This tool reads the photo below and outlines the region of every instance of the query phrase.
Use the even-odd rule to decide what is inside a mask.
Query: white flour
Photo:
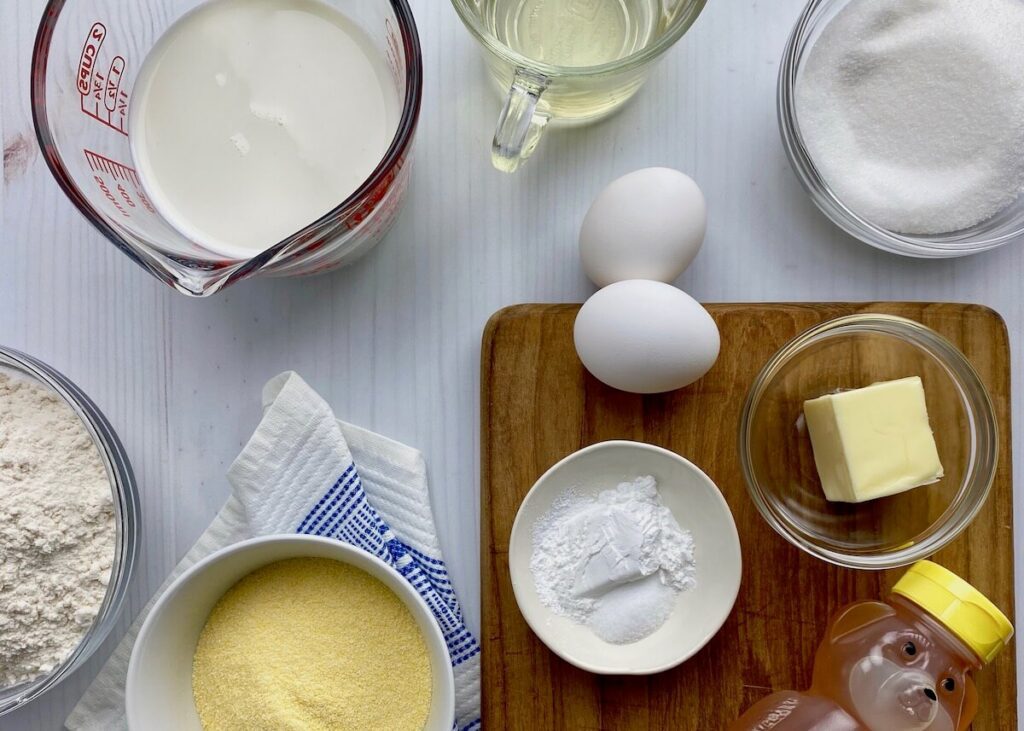
[[[682,530],[668,508],[663,505],[653,476],[619,484],[615,489],[603,491],[595,498],[569,492],[556,499],[551,509],[534,527],[531,569],[539,599],[550,609],[592,629],[601,639],[618,644],[634,642],[653,633],[669,618],[679,592],[696,586],[693,538],[689,532]]]
[[[48,672],[74,650],[94,619],[105,595],[115,549],[115,524],[111,488],[98,452],[80,419],[63,401],[39,385],[0,372],[0,685],[9,686],[28,681]]]

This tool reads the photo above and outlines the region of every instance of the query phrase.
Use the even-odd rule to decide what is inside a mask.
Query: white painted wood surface
[[[94,398],[118,430],[134,463],[142,493],[144,546],[140,568],[119,629],[86,667],[38,702],[0,721],[3,731],[57,730],[125,627],[226,498],[225,470],[258,421],[260,387],[285,368],[297,370],[332,403],[339,416],[424,450],[442,542],[471,626],[479,628],[478,363],[480,333],[491,312],[517,302],[582,300],[591,290],[577,263],[575,232],[591,198],[610,179],[639,167],[668,164],[688,172],[704,187],[710,206],[710,229],[703,252],[678,284],[703,301],[922,299],[981,302],[1000,310],[1010,326],[1015,374],[1021,373],[1024,251],[1021,245],[959,261],[922,262],[876,252],[840,233],[811,205],[788,168],[777,135],[774,97],[778,58],[802,0],[712,0],[694,28],[669,55],[640,95],[618,116],[588,129],[548,133],[534,159],[514,177],[492,170],[487,149],[499,107],[472,42],[446,0],[413,0],[425,55],[425,91],[412,189],[404,214],[389,239],[353,268],[315,279],[251,281],[205,301],[189,300],[159,283],[114,249],[80,217],[53,182],[36,149],[28,103],[30,49],[44,0],[8,0],[0,4],[0,101],[5,161],[0,217],[0,342],[32,353],[67,374]],[[1016,451],[1021,454],[1021,400],[1015,397]]]

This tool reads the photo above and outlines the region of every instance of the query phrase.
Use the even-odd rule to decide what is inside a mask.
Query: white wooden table
[[[411,194],[398,226],[384,243],[351,269],[313,279],[256,281],[240,284],[207,301],[187,300],[145,273],[95,232],[60,193],[37,152],[28,103],[28,60],[43,0],[7,0],[0,4],[0,130],[6,152],[0,214],[0,343],[32,353],[67,374],[94,398],[116,427],[132,460],[142,492],[144,549],[124,616],[110,640],[83,669],[37,703],[0,721],[3,731],[57,730],[125,628],[226,499],[225,470],[258,422],[261,384],[281,370],[295,369],[326,397],[341,417],[422,449],[426,456],[443,547],[472,628],[479,628],[478,363],[480,334],[489,315],[504,305],[529,301],[579,301],[592,290],[577,264],[576,235],[581,218],[596,192],[612,178],[637,168],[662,164],[687,171],[702,185],[710,205],[710,228],[703,252],[678,284],[702,301],[923,299],[981,302],[996,308],[1009,322],[1016,375],[1022,372],[1024,245],[966,259],[928,263],[880,253],[840,233],[810,203],[787,166],[777,133],[774,96],[778,59],[802,0],[712,0],[697,24],[661,65],[640,95],[618,116],[585,130],[549,133],[532,161],[514,177],[491,169],[488,146],[499,107],[470,38],[445,0],[413,0],[425,56],[425,90]],[[1024,421],[1020,398],[1014,398],[1015,450],[1019,457]],[[1024,534],[1024,495],[1017,502],[1018,537]]]

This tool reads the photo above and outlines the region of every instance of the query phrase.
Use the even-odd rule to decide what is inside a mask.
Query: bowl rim
[[[874,247],[891,253],[920,258],[952,258],[984,252],[1024,238],[1024,222],[1009,233],[989,237],[961,232],[933,235],[901,234],[874,224],[846,205],[837,195],[818,170],[804,142],[799,126],[796,104],[796,90],[803,59],[814,47],[808,43],[830,7],[836,3],[846,4],[851,0],[808,0],[789,35],[781,60],[776,91],[777,120],[784,150],[798,181],[815,204],[833,223],[848,234]]]
[[[709,0],[684,0],[683,12],[673,19],[665,33],[653,42],[624,57],[599,64],[584,66],[569,66],[545,62],[530,58],[501,41],[486,27],[472,7],[474,3],[469,0],[451,0],[452,5],[463,24],[477,43],[499,60],[503,60],[518,69],[527,70],[548,79],[560,78],[573,79],[586,78],[614,74],[655,62],[675,45],[692,28]]]
[[[736,580],[729,593],[729,602],[723,603],[721,618],[714,623],[715,627],[693,645],[683,650],[670,661],[646,667],[625,668],[591,663],[577,658],[563,648],[549,644],[531,613],[524,610],[522,594],[525,590],[515,579],[511,572],[512,560],[509,560],[509,573],[515,599],[521,615],[534,634],[551,652],[572,665],[588,672],[601,675],[643,676],[656,674],[674,668],[690,659],[704,648],[718,633],[732,614],[742,583],[743,564],[741,543],[733,514],[721,490],[711,478],[693,463],[673,451],[651,444],[628,440],[608,440],[589,445],[567,455],[546,470],[535,482],[521,501],[510,532],[508,552],[511,558],[513,544],[525,529],[524,506],[544,490],[548,481],[568,464],[612,448],[626,448],[667,457],[678,463],[695,477],[722,509],[724,517],[722,528],[730,533],[736,548]]]
[[[0,368],[14,371],[46,388],[57,396],[73,411],[85,428],[103,463],[110,486],[115,518],[115,543],[107,589],[97,613],[71,653],[49,672],[25,683],[0,688],[0,717],[25,706],[60,684],[87,661],[112,632],[122,611],[128,590],[135,573],[140,545],[140,526],[141,506],[137,482],[125,449],[109,421],[88,395],[69,379],[47,363],[16,349],[0,345]]]
[[[860,313],[834,318],[811,327],[790,340],[772,355],[756,376],[749,390],[741,413],[738,438],[740,463],[748,494],[764,520],[780,535],[793,545],[813,556],[840,567],[867,570],[880,570],[903,567],[932,555],[958,538],[973,521],[987,501],[998,470],[999,454],[999,429],[990,395],[979,374],[963,353],[945,337],[922,323],[904,317],[879,313]],[[972,454],[957,499],[946,510],[937,522],[949,522],[953,517],[952,529],[909,546],[876,554],[855,554],[820,546],[800,535],[782,511],[774,508],[754,470],[751,445],[753,415],[772,380],[793,357],[815,342],[847,332],[875,332],[899,338],[925,350],[941,364],[955,384],[969,418],[972,443]],[[980,489],[975,489],[970,501],[963,500],[966,486],[974,480],[980,465],[988,464],[988,474],[981,477]],[[937,349],[925,348],[920,341],[908,337],[909,332]],[[959,514],[950,510],[965,502],[968,508]],[[974,452],[982,450],[986,452],[980,459]]]
[[[139,728],[138,722],[133,723],[141,714],[133,688],[141,671],[139,665],[142,648],[155,630],[156,624],[171,599],[187,591],[193,581],[212,566],[238,553],[243,553],[264,545],[289,543],[326,546],[339,555],[332,559],[351,565],[373,575],[375,571],[390,576],[401,589],[397,590],[388,586],[406,605],[413,604],[431,620],[429,633],[437,647],[442,648],[443,658],[436,653],[431,642],[427,642],[428,653],[432,661],[441,661],[444,681],[440,701],[445,707],[445,718],[453,722],[455,717],[455,695],[453,670],[447,644],[441,629],[425,600],[397,570],[373,554],[347,543],[326,537],[303,534],[282,533],[254,537],[228,545],[202,558],[177,577],[159,594],[145,618],[134,642],[128,665],[125,688],[125,700],[126,718],[129,729]],[[372,571],[349,560],[356,557],[372,566]]]

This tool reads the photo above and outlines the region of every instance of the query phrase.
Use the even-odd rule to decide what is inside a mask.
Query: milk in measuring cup
[[[366,180],[384,156],[396,132],[401,108],[397,88],[384,58],[363,30],[339,11],[317,0],[210,0],[171,25],[147,57],[137,78],[129,123],[133,156],[145,189],[164,217],[190,238],[228,257],[248,258],[303,228],[342,202]]]

